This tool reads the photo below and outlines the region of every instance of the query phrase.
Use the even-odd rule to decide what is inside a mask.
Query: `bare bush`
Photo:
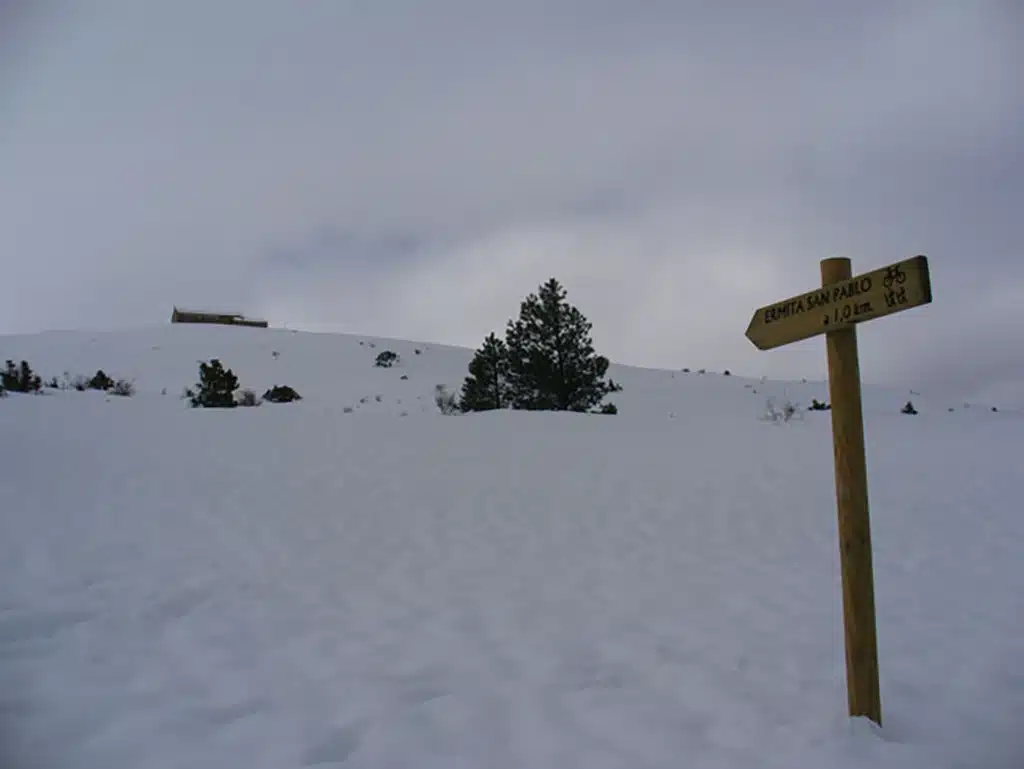
[[[449,391],[444,384],[438,384],[435,388],[435,395],[434,399],[439,411],[445,415],[452,415],[460,413],[461,409],[458,400],[458,396],[454,393]]]
[[[293,388],[289,386],[276,386],[269,389],[263,394],[262,399],[271,403],[289,403],[302,400],[302,396]]]
[[[377,355],[374,365],[377,367],[389,368],[400,361],[399,355],[393,351],[389,350],[386,350]]]
[[[769,397],[766,403],[766,413],[761,417],[762,421],[769,421],[775,424],[781,424],[788,423],[794,420],[803,418],[803,412],[798,405],[787,399],[780,403],[773,397]]]
[[[254,407],[259,406],[261,402],[256,393],[250,389],[243,389],[236,394],[236,401],[239,406],[244,407]]]
[[[135,385],[133,381],[122,379],[118,379],[106,390],[109,394],[121,397],[133,397],[136,391]]]

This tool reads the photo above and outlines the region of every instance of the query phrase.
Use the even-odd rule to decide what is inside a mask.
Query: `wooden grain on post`
[[[857,333],[854,325],[848,325],[826,332],[826,340],[835,468],[835,481],[838,513],[849,712],[851,716],[864,716],[881,725],[881,713],[868,490]],[[822,289],[849,285],[851,270],[850,259],[832,258],[821,261]],[[921,282],[908,280],[915,298],[920,298]]]
[[[747,338],[760,349],[765,350],[785,345],[835,330],[851,328],[856,324],[929,303],[932,299],[927,256],[921,255],[854,277],[847,273],[815,290],[758,309],[754,314],[746,331]]]
[[[928,259],[922,255],[854,277],[847,257],[821,260],[821,288],[757,309],[746,330],[746,337],[762,351],[823,334],[826,338],[839,526],[849,715],[864,716],[881,725],[881,712],[869,508],[861,389],[856,324],[932,302]]]

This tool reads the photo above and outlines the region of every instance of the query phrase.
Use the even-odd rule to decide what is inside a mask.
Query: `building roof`
[[[174,311],[179,313],[188,314],[213,315],[222,316],[241,317],[245,317],[243,313],[227,311],[222,309],[189,307],[189,308],[174,306]]]
[[[173,310],[174,313],[189,315],[227,317],[261,323],[267,323],[266,319],[248,316],[242,313],[209,308],[185,308],[174,305]]]

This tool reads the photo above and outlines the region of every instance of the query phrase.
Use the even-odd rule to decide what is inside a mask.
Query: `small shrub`
[[[266,391],[263,396],[263,400],[273,403],[287,403],[302,400],[302,396],[290,386],[274,386]]]
[[[774,398],[769,398],[766,404],[766,413],[761,419],[765,421],[770,421],[777,424],[782,423],[788,423],[795,418],[799,417],[801,413],[797,405],[788,400],[779,405]]]
[[[706,369],[702,369],[704,368],[698,370],[698,374],[702,375],[706,374]]]
[[[238,392],[236,396],[236,402],[239,407],[255,407],[259,406],[261,401],[253,390],[247,388]]]
[[[382,395],[378,394],[376,395],[375,396],[375,400],[377,403],[381,403],[383,399]]]
[[[406,374],[404,374],[399,378],[403,381],[407,381],[409,378],[410,377]]]
[[[901,413],[905,414],[914,415],[918,414],[918,412],[910,400],[905,405],[901,410]]]
[[[279,358],[280,354],[280,352],[275,350],[270,353],[275,360]]]
[[[112,384],[107,390],[108,393],[121,397],[131,397],[136,393],[134,382],[123,379],[119,379]],[[163,390],[164,394],[166,394],[166,390]]]
[[[690,369],[688,368],[683,368],[682,371],[684,373],[690,373]]]
[[[9,392],[28,393],[38,393],[42,388],[42,378],[34,372],[28,362],[24,360],[20,361],[20,366],[16,366],[13,360],[7,360],[5,369],[0,375],[0,387]]]
[[[461,409],[456,394],[447,390],[446,386],[442,384],[438,384],[435,388],[435,395],[434,399],[439,411],[445,415],[452,415],[460,413]]]
[[[239,385],[237,377],[230,369],[225,369],[219,359],[212,359],[208,362],[200,362],[200,380],[195,391],[188,391],[192,407],[215,408],[232,408],[236,406],[234,395]]]
[[[422,351],[418,348],[417,347],[414,351],[415,355],[421,355],[422,353]]]
[[[387,368],[391,367],[394,363],[398,362],[399,358],[398,354],[390,350],[385,350],[377,355],[375,361],[375,366],[380,367]]]
[[[348,414],[350,414],[354,412],[353,408],[349,406],[347,406],[343,408],[343,413]]]
[[[998,410],[996,406],[992,406],[990,410],[994,413],[998,412]]]
[[[821,402],[816,399],[812,399],[812,404],[807,408],[812,411],[826,411],[831,410],[831,406],[829,404]]]
[[[111,378],[102,370],[98,370],[86,383],[87,388],[92,390],[103,391],[109,390],[115,385],[115,381]]]
[[[60,389],[61,386],[56,376],[54,376],[49,380],[45,383],[45,387],[49,389]]]
[[[723,376],[731,376],[731,372],[727,369],[723,371]]]
[[[600,409],[596,413],[607,415],[614,415],[618,414],[617,406],[613,403],[606,403],[600,407]]]

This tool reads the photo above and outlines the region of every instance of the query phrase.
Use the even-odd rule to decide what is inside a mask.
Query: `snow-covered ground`
[[[318,766],[573,769],[668,767],[827,769],[831,767],[1019,767],[1024,765],[1024,573],[1020,467],[1024,451],[1024,414],[957,402],[939,393],[865,388],[884,728],[847,719],[829,414],[816,412],[782,427],[761,421],[766,397],[825,398],[825,386],[616,367],[618,416],[507,412],[444,417],[433,406],[435,384],[459,385],[471,352],[428,344],[255,329],[172,327],[126,332],[0,337],[0,358],[28,359],[42,375],[106,373],[137,380],[139,394],[129,400],[73,391],[0,400],[0,766],[234,769]],[[306,397],[299,403],[225,411],[191,410],[177,397],[209,357],[219,357],[258,393],[275,384],[290,384]],[[391,370],[371,365],[384,348],[402,355]],[[922,413],[898,413],[909,397]]]

